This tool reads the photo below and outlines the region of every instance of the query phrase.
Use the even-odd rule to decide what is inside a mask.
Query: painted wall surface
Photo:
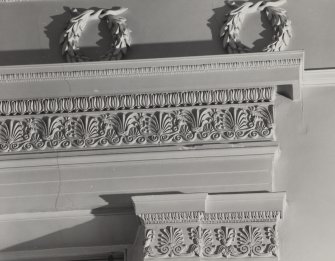
[[[122,6],[130,8],[126,16],[133,37],[133,45],[126,59],[134,59],[218,54],[222,54],[222,46],[218,36],[219,29],[224,19],[224,15],[230,10],[225,4],[223,0],[180,0],[176,1],[154,0],[117,0],[113,1],[105,0],[90,1],[86,0],[64,0],[62,1],[33,1],[17,3],[2,3],[0,10],[0,31],[2,36],[0,40],[0,65],[34,64],[43,63],[56,63],[64,61],[60,54],[59,39],[70,18],[70,9],[76,8],[80,10],[90,8],[110,8],[114,6]],[[304,0],[292,0],[283,6],[287,11],[293,25],[294,35],[288,50],[306,49],[306,68],[316,68],[335,67],[335,37],[332,33],[335,22],[333,11],[335,7],[335,2],[331,0],[308,1]],[[257,13],[247,16],[241,32],[241,40],[256,51],[260,51],[270,40],[271,30],[264,16]],[[92,58],[96,58],[109,48],[108,34],[104,26],[97,22],[89,24],[82,37],[80,45],[83,47],[83,51]]]
[[[335,152],[334,148],[335,142],[333,131],[335,120],[335,105],[333,101],[335,94],[335,87],[327,87],[303,88],[303,101],[294,103],[281,97],[277,100],[278,104],[277,117],[277,136],[281,151],[279,160],[275,168],[275,191],[286,191],[288,204],[283,224],[280,231],[281,243],[281,260],[288,261],[302,260],[306,261],[321,260],[335,260],[335,254],[333,250],[334,236],[333,220],[335,219],[335,193],[334,186]]]

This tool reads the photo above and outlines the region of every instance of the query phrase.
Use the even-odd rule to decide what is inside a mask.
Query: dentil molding
[[[143,253],[144,259],[153,260],[158,260],[162,258],[168,258],[174,260],[203,260],[199,258],[233,258],[260,257],[277,258],[279,254],[278,222],[283,216],[283,205],[285,197],[284,193],[259,193],[253,194],[218,195],[196,194],[163,195],[159,196],[139,196],[133,197],[136,213],[139,217],[144,227]]]

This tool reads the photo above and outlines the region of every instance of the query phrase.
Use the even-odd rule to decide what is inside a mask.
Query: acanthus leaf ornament
[[[266,1],[260,1],[256,3],[248,2],[243,3],[240,7],[235,7],[235,3],[231,5],[236,8],[226,15],[227,16],[220,30],[220,37],[222,40],[223,48],[226,53],[240,53],[249,52],[251,49],[242,43],[239,38],[239,33],[246,15],[257,11],[264,12],[272,27],[274,32],[272,42],[263,49],[264,52],[283,51],[289,44],[290,39],[292,36],[292,31],[291,22],[286,15],[286,10],[278,7],[279,6],[286,2],[286,0],[279,0],[274,2]]]
[[[89,21],[98,19],[105,20],[112,36],[111,39],[111,46],[107,53],[100,57],[103,60],[119,60],[123,58],[131,44],[130,35],[130,30],[126,26],[126,18],[118,16],[124,13],[127,9],[122,7],[116,10],[112,9],[100,9],[96,11],[89,9],[79,14],[71,19],[65,31],[61,36],[60,43],[62,46],[62,55],[65,56],[68,62],[79,62],[88,61],[91,59],[80,53],[79,43],[80,37]],[[72,12],[77,13],[76,8]]]

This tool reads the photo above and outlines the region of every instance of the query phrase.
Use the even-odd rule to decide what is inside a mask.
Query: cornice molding
[[[318,70],[308,70],[304,71],[303,78],[303,87],[324,87],[335,86],[335,69],[322,69]]]
[[[0,103],[0,153],[79,150],[166,145],[193,145],[198,144],[273,141],[275,137],[274,102],[277,84],[290,82],[294,85],[299,82],[303,58],[303,52],[284,52],[267,54],[241,54],[230,56],[213,56],[112,62],[69,64],[38,66],[0,67],[0,88],[5,93]],[[142,77],[141,81],[128,77],[120,80],[68,81],[65,87],[64,80],[83,77],[95,76],[99,78],[126,76]],[[158,77],[154,79],[146,76],[172,74],[193,73],[192,77],[188,75],[168,78]],[[248,70],[246,76],[239,80],[236,73],[229,72],[236,69]],[[27,86],[31,75],[36,73],[42,81]],[[301,89],[293,87],[293,97],[298,97]],[[264,81],[259,81],[257,75],[262,75],[267,71]],[[83,73],[85,70],[97,72],[97,74]],[[206,78],[200,74],[206,72]],[[267,84],[271,78],[273,84]],[[284,70],[276,69],[283,66]]]
[[[185,195],[186,200],[182,200],[183,195],[178,195],[179,200],[175,201],[175,195],[150,196],[139,196],[133,197],[136,213],[140,218],[145,228],[143,248],[144,259],[157,260],[164,258],[183,260],[195,258],[222,258],[269,257],[278,258],[279,244],[277,226],[282,216],[285,194],[281,193],[259,193],[261,194],[209,195],[201,200],[197,200],[198,206],[193,205],[193,209],[200,209],[205,205],[206,211],[190,211],[168,212],[174,209],[190,208],[189,201],[192,194]],[[224,208],[225,212],[209,212],[207,208],[220,210]],[[253,208],[259,208],[263,210],[249,211]],[[248,211],[230,211],[239,209]],[[166,212],[161,212],[164,208]],[[156,209],[160,212],[155,213]]]
[[[185,74],[232,71],[259,70],[267,70],[279,68],[290,68],[294,67],[299,68],[303,65],[303,56],[301,52],[287,51],[289,52],[272,53],[268,53],[223,55],[173,58],[147,59],[141,60],[110,62],[89,62],[76,65],[63,64],[26,66],[12,66],[0,68],[0,81],[5,82],[60,80],[84,79],[93,78],[109,78],[132,77],[157,76]]]
[[[0,74],[0,81],[6,82],[27,81],[57,80],[62,79],[66,80],[71,79],[102,78],[130,77],[153,76],[158,76],[181,74],[198,73],[215,72],[230,71],[257,70],[269,69],[286,67],[299,67],[302,61],[298,58],[287,58],[289,59],[270,60],[259,60],[235,62],[217,63],[219,62],[212,63],[208,63],[197,65],[181,65],[159,66],[131,68],[99,69],[85,69],[78,71],[66,71],[32,72],[18,73]]]

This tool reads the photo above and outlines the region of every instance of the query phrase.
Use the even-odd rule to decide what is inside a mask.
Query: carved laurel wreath
[[[62,54],[68,62],[76,62],[89,61],[89,58],[80,53],[79,40],[88,22],[97,19],[102,19],[106,20],[108,28],[111,34],[111,46],[107,53],[100,57],[101,60],[117,60],[122,59],[127,52],[128,47],[130,47],[130,30],[126,26],[126,18],[118,16],[127,11],[127,8],[120,8],[116,10],[108,9],[101,9],[96,11],[92,10],[87,10],[79,14],[71,19],[66,29],[62,35],[59,43],[62,45]],[[75,8],[72,13],[79,13]]]
[[[241,43],[239,36],[239,32],[244,20],[246,14],[248,14],[258,11],[265,12],[267,18],[271,24],[274,32],[273,37],[273,41],[262,50],[266,52],[280,51],[287,47],[292,36],[292,31],[291,22],[286,15],[286,10],[278,7],[280,5],[286,2],[286,0],[280,0],[275,2],[261,1],[254,4],[251,2],[247,2],[234,9],[229,13],[228,13],[220,32],[220,36],[223,42],[223,47],[226,53],[242,53],[250,51],[250,48]],[[229,5],[236,6],[234,2]]]

